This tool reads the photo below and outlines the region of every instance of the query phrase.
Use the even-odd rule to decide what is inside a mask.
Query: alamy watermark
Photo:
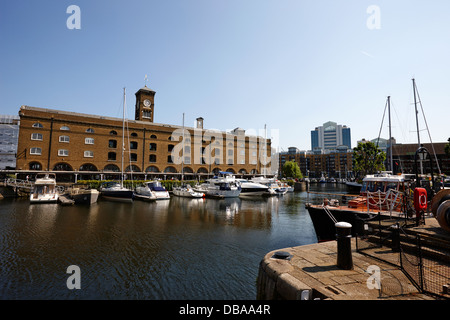
[[[67,18],[66,23],[67,28],[71,30],[76,29],[81,29],[81,10],[79,6],[75,5],[71,5],[67,7],[66,12],[68,14],[72,14]]]
[[[376,5],[371,5],[367,8],[366,13],[371,15],[366,19],[366,25],[369,30],[376,30],[381,29],[381,14],[380,7]]]
[[[178,143],[171,149],[171,160],[173,164],[220,165],[246,165],[244,164],[267,166],[271,163],[271,155],[273,150],[278,146],[279,134],[279,129],[270,129],[270,145],[268,145],[268,138],[264,137],[266,133],[264,129],[257,130],[249,129],[244,134],[244,130],[236,132],[230,131],[224,132],[217,130],[207,129],[209,130],[180,128],[173,131],[170,140]]]

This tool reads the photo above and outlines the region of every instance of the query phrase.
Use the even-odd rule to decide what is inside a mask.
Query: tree
[[[362,143],[358,143],[358,146],[353,149],[353,170],[358,173],[363,177],[369,174],[373,174],[379,171],[385,170],[384,163],[386,157],[386,153],[382,151],[372,142],[366,142]]]
[[[286,178],[295,178],[299,179],[303,178],[303,176],[297,163],[293,161],[288,161],[283,165],[282,172],[282,176]]]

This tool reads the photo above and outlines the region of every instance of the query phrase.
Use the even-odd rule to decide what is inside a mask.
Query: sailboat
[[[132,202],[134,195],[133,191],[123,186],[123,173],[124,159],[125,137],[125,117],[126,95],[125,88],[124,88],[123,111],[123,122],[122,139],[121,174],[121,179],[120,183],[118,182],[107,182],[101,185],[101,192],[102,198],[113,201],[128,202]]]
[[[193,189],[190,185],[182,183],[183,184],[181,186],[177,186],[173,187],[173,194],[177,196],[192,198],[202,198],[206,195],[202,192],[198,192]],[[183,140],[182,144],[183,148],[183,157],[181,162],[182,166],[182,171],[181,169],[182,175],[182,181],[183,183],[184,177],[183,173],[184,157],[184,138],[185,140],[184,131],[184,112],[183,115]]]

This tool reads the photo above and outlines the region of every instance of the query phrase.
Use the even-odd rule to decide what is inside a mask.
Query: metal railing
[[[450,292],[447,291],[450,284],[450,240],[438,239],[417,234],[414,234],[408,230],[408,225],[404,225],[401,221],[385,221],[374,219],[366,222],[370,227],[365,228],[363,233],[356,236],[356,246],[357,252],[367,255],[387,263],[398,267],[408,278],[411,282],[420,292],[432,295],[438,298],[446,299],[450,299]]]

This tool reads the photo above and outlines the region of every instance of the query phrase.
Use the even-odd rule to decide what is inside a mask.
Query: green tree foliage
[[[288,178],[295,178],[299,179],[303,178],[303,176],[297,163],[293,161],[288,161],[283,165],[282,172],[283,177]]]
[[[385,170],[384,163],[386,157],[386,153],[380,150],[374,143],[370,142],[366,142],[362,143],[358,143],[358,146],[353,149],[353,170],[362,177],[368,174],[373,174],[379,171]]]

